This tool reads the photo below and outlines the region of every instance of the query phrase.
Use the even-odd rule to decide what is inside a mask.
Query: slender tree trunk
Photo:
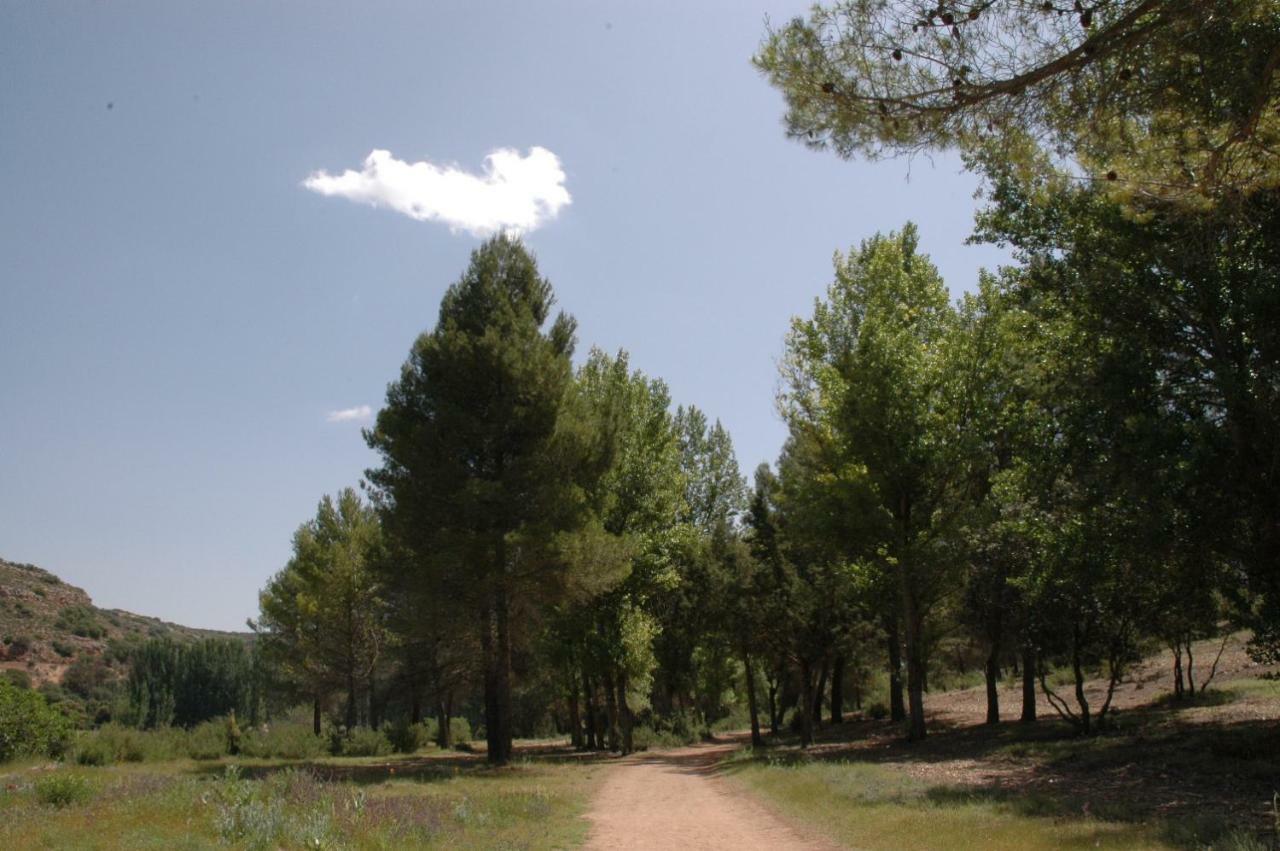
[[[576,749],[581,750],[584,744],[579,702],[579,688],[576,674],[571,674],[567,698],[569,717],[571,746]]]
[[[811,710],[814,724],[817,729],[822,729],[823,702],[830,666],[829,660],[824,657],[816,687],[812,697]]]
[[[1194,662],[1191,639],[1188,637],[1184,642],[1187,661],[1186,670],[1186,675],[1187,693],[1188,697],[1194,697],[1196,693],[1196,688],[1193,670]]]
[[[511,648],[509,624],[509,605],[505,587],[499,587],[496,611],[497,629],[497,696],[496,707],[499,724],[499,739],[500,754],[497,759],[490,758],[490,762],[496,764],[505,764],[510,761],[513,746],[511,676]]]
[[[1033,645],[1028,642],[1022,648],[1022,708],[1020,720],[1023,723],[1034,723],[1036,719],[1036,672],[1037,664],[1036,651]]]
[[[782,679],[782,674],[774,673],[768,683],[768,697],[771,735],[776,738],[779,734],[781,723],[778,694]]]
[[[807,659],[802,659],[800,663],[802,684],[802,691],[800,703],[800,709],[802,721],[801,732],[801,747],[807,747],[813,744],[813,719],[812,712],[814,704],[814,687],[813,676],[810,663]]]
[[[904,577],[903,597],[904,601],[904,615],[906,630],[909,719],[908,738],[913,741],[922,740],[926,735],[923,701],[925,677],[924,639],[922,617],[912,588],[906,585],[906,577]]]
[[[584,664],[582,679],[586,712],[586,745],[589,750],[597,750],[601,745],[600,738],[597,733],[597,721],[598,717],[594,689]]]
[[[993,642],[986,660],[984,673],[985,675],[987,704],[986,723],[990,725],[998,724],[1000,720],[998,686],[999,674],[998,645]]]
[[[885,626],[888,655],[890,718],[894,721],[901,721],[907,718],[903,692],[902,669],[902,648],[899,631],[899,617],[895,611],[885,616]]]
[[[1086,735],[1091,734],[1091,726],[1090,709],[1086,696],[1084,686],[1085,681],[1081,651],[1082,638],[1078,624],[1073,627],[1072,656],[1072,666],[1075,682],[1075,694],[1080,710],[1080,722],[1081,731]]]
[[[754,670],[752,659],[749,653],[743,652],[744,661],[752,746],[758,748],[764,746],[759,723]]]
[[[418,725],[422,720],[422,707],[421,690],[416,681],[411,684],[411,724]]]
[[[357,698],[355,674],[351,667],[348,667],[347,676],[347,696],[345,718],[345,722],[348,732],[357,726]]]
[[[501,722],[499,717],[498,698],[499,683],[498,668],[498,654],[495,638],[495,614],[492,601],[486,608],[481,636],[482,661],[484,672],[484,712],[487,755],[488,761],[492,763],[501,762]]]
[[[317,737],[321,735],[322,729],[322,724],[321,699],[319,695],[313,697],[313,734]]]
[[[843,653],[836,655],[834,662],[830,688],[830,720],[832,725],[839,725],[843,723],[844,693],[844,684],[846,664],[846,659]]]
[[[1174,697],[1177,700],[1181,700],[1184,696],[1184,687],[1181,643],[1180,639],[1176,639],[1170,644],[1173,651],[1173,675]]]
[[[627,701],[628,679],[624,671],[619,670],[617,681],[617,697],[621,739],[621,749],[623,754],[630,754],[633,750],[633,717]]]
[[[616,697],[615,681],[611,673],[607,668],[603,680],[605,695],[608,729],[607,742],[609,750],[617,752],[620,748],[618,729],[618,707]]]
[[[437,746],[442,749],[450,749],[453,745],[451,725],[451,696],[447,696],[436,702],[436,719],[437,723],[436,742]]]

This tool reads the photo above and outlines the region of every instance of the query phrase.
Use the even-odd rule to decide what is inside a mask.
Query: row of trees
[[[262,594],[262,651],[319,720],[335,696],[348,726],[434,710],[444,731],[456,710],[483,719],[491,761],[509,760],[512,738],[552,719],[581,746],[630,749],[638,715],[657,723],[715,719],[742,697],[757,742],[764,714],[776,732],[788,710],[807,743],[829,705],[831,721],[883,670],[890,712],[916,739],[925,735],[924,696],[949,641],[980,650],[992,723],[1000,719],[1000,676],[1011,667],[1022,677],[1022,720],[1035,720],[1037,686],[1057,711],[1087,733],[1107,721],[1115,686],[1144,647],[1163,642],[1174,651],[1176,692],[1202,689],[1214,665],[1191,658],[1193,643],[1235,622],[1252,628],[1258,655],[1280,646],[1280,169],[1274,160],[1277,29],[1274,0],[940,3],[936,7],[848,0],[771,31],[755,61],[787,98],[790,133],[846,156],[957,147],[985,178],[987,199],[974,238],[1011,247],[1017,260],[954,302],[910,225],[836,257],[834,281],[809,317],[795,320],[787,337],[778,400],[790,434],[776,466],[760,468],[748,493],[726,432],[695,409],[672,409],[664,384],[631,369],[626,357],[593,352],[574,369],[574,320],[552,314],[553,292],[521,244],[501,236],[484,244],[443,300],[437,325],[418,339],[366,440],[382,459],[367,475],[369,503],[347,490],[297,532],[294,558]],[[1098,671],[1109,684],[1098,703],[1083,686]],[[1069,695],[1051,685],[1052,668],[1068,671]]]

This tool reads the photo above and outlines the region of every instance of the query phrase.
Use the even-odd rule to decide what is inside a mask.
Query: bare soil
[[[586,816],[592,825],[586,847],[590,849],[732,849],[736,851],[766,851],[770,849],[823,849],[834,847],[800,833],[795,827],[759,803],[733,790],[717,773],[717,764],[739,745],[735,742],[721,742],[663,751],[641,753],[619,760],[611,767]]]

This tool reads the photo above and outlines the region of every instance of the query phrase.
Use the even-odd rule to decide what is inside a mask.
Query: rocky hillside
[[[79,657],[101,657],[108,661],[122,659],[130,647],[151,637],[168,637],[177,640],[189,640],[199,637],[226,637],[248,639],[250,634],[194,629],[116,609],[108,610],[96,607],[83,589],[67,584],[51,573],[33,565],[12,563],[0,560],[0,668],[25,672],[34,687],[48,682],[60,683],[68,668]]]

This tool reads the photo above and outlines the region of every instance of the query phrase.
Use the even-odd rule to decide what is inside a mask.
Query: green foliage
[[[70,738],[71,726],[65,715],[49,705],[40,693],[0,680],[0,764],[21,756],[59,756],[65,749]]]
[[[225,639],[206,639],[183,645],[169,639],[150,639],[133,652],[127,686],[132,713],[140,727],[151,728],[172,724],[188,727],[237,710],[246,715],[251,713],[255,673],[250,654],[243,642]]]
[[[57,808],[63,808],[87,802],[93,797],[95,789],[88,779],[81,775],[60,770],[49,774],[35,781],[34,787],[37,800],[43,804]]]
[[[55,623],[56,627],[77,636],[93,639],[99,639],[105,636],[106,630],[99,622],[90,607],[79,605],[71,605],[60,610]]]
[[[265,728],[246,730],[241,743],[241,753],[245,756],[259,758],[275,758],[297,760],[314,759],[328,753],[327,741],[323,738],[314,735],[309,725],[283,722],[265,725]]]
[[[382,730],[375,730],[365,727],[359,727],[347,733],[341,742],[341,754],[345,756],[383,756],[389,754],[393,751],[392,744]]]
[[[1139,0],[1070,5],[1013,0],[928,7],[912,3],[835,0],[768,32],[754,62],[786,97],[788,134],[815,148],[831,148],[843,157],[912,154],[924,149],[958,148],[969,153],[985,147],[1026,168],[1028,136],[1058,154],[1058,164],[1078,163],[1090,177],[1136,198],[1167,197],[1195,201],[1273,187],[1278,167],[1274,151],[1280,127],[1275,108],[1276,45],[1280,38],[1273,0],[1176,0],[1156,3]]]

